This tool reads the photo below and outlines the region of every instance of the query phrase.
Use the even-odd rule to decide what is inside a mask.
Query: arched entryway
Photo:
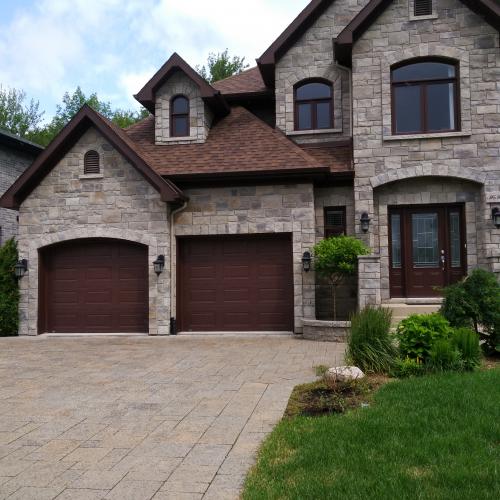
[[[148,333],[149,290],[148,279],[148,251],[147,246],[129,241],[101,238],[71,240],[46,247],[40,250],[39,315],[39,333]]]

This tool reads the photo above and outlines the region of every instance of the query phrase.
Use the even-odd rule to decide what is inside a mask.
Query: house
[[[435,303],[439,288],[460,279],[476,265],[500,273],[500,222],[492,216],[500,206],[500,3],[495,0],[312,0],[248,71],[210,85],[175,53],[135,96],[152,115],[124,131],[86,106],[1,198],[2,207],[19,210],[19,256],[27,261],[27,274],[21,279],[20,334],[33,335],[45,332],[145,332],[154,335],[177,331],[302,331],[303,320],[315,318],[316,275],[303,269],[302,257],[319,239],[344,233],[362,238],[373,254],[359,259],[358,305],[387,303],[422,304]]]
[[[42,147],[27,140],[23,139],[4,130],[0,129],[0,195],[3,194],[34,160],[43,149]],[[17,235],[17,213],[11,210],[0,208],[0,246],[7,240]]]

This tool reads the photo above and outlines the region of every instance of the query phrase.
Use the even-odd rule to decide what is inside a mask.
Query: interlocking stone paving
[[[208,337],[154,338],[150,337],[0,338],[0,499],[124,499],[237,499],[247,471],[254,462],[258,446],[282,416],[293,385],[314,379],[314,366],[324,364],[331,366],[342,363],[344,348],[342,344],[313,342],[291,337]]]

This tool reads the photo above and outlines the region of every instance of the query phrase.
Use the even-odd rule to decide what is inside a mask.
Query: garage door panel
[[[179,325],[181,330],[190,331],[257,331],[272,330],[293,331],[293,275],[291,239],[289,235],[256,235],[252,236],[218,237],[206,237],[179,239],[178,296]]]
[[[77,240],[49,247],[42,254],[44,274],[43,278],[46,307],[43,320],[43,330],[50,332],[78,333],[93,332],[111,333],[116,332],[147,332],[149,300],[148,293],[148,265],[147,250],[145,246],[117,240],[97,239]]]

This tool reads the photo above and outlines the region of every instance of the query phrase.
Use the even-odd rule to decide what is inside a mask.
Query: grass
[[[246,480],[243,499],[397,499],[496,499],[500,488],[500,426],[499,411],[500,389],[500,369],[491,369],[468,374],[454,373],[407,379],[386,384],[374,394],[370,407],[357,409],[342,415],[285,418],[267,439],[260,452],[258,462]]]

